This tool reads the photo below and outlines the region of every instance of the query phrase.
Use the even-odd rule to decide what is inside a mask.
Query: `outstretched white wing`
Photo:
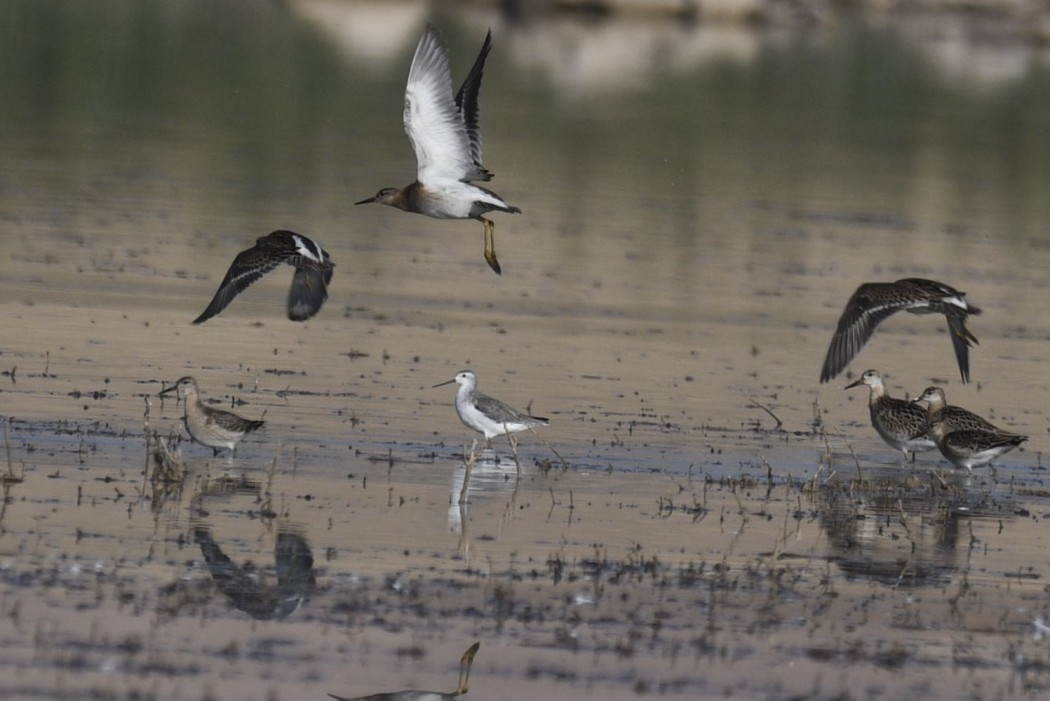
[[[403,120],[405,130],[413,146],[417,161],[417,180],[423,184],[462,180],[474,171],[469,140],[461,114],[454,101],[451,85],[451,75],[446,51],[436,30],[429,24],[417,47],[411,66],[406,88]]]

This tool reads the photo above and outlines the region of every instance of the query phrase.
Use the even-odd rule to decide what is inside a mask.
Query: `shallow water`
[[[76,4],[8,3],[0,89],[0,214],[6,254],[0,258],[0,306],[7,324],[0,350],[0,398],[8,472],[0,530],[0,694],[6,698],[321,698],[415,687],[452,690],[461,652],[480,639],[469,697],[894,698],[1037,697],[1047,689],[1044,518],[1048,309],[1046,73],[1038,55],[996,82],[947,64],[889,28],[853,24],[798,35],[648,21],[587,23],[556,17],[515,25],[481,11],[436,11],[459,80],[490,24],[496,36],[482,96],[486,165],[498,175],[489,185],[524,213],[494,217],[502,277],[486,267],[477,223],[436,221],[352,202],[411,178],[413,156],[399,124],[404,75],[428,11],[417,5],[112,3],[87,11]],[[988,470],[956,475],[933,453],[905,469],[869,426],[864,391],[840,389],[868,366],[882,371],[894,396],[942,383],[950,399],[1032,439]],[[819,366],[842,305],[860,282],[926,276],[962,288],[986,313],[974,319],[973,385],[960,385],[942,320],[900,314],[886,322],[843,377],[818,385]],[[273,272],[206,325],[192,326],[236,253],[277,227],[316,237],[337,262],[329,300],[315,320],[295,325],[282,316],[290,270]],[[178,432],[182,408],[155,393],[186,373],[197,377],[204,396],[268,424],[227,459],[184,440],[178,447],[182,483],[157,482],[144,431]],[[471,434],[455,418],[452,387],[431,388],[466,366],[478,372],[482,390],[553,421],[518,443],[522,478],[504,441],[472,468],[467,506],[458,506]]]

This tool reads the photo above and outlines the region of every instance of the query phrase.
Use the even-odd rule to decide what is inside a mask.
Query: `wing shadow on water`
[[[274,552],[274,568],[273,573],[256,568],[250,561],[239,567],[226,555],[212,536],[210,528],[199,525],[193,532],[214,583],[236,608],[259,620],[279,619],[295,613],[317,588],[312,552],[304,535],[287,531],[278,532]]]

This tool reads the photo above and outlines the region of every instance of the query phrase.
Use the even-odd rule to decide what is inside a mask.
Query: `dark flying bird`
[[[289,320],[305,321],[317,313],[327,298],[327,286],[331,280],[334,266],[328,253],[309,237],[289,231],[279,230],[257,239],[255,246],[238,254],[231,265],[209,305],[193,324],[201,324],[224,310],[236,296],[262,277],[285,262],[295,268],[289,293],[287,308]]]
[[[884,319],[901,310],[916,314],[945,314],[952,343],[963,381],[968,382],[970,377],[969,360],[969,348],[979,342],[966,327],[967,316],[981,314],[980,309],[966,301],[964,293],[939,282],[918,278],[909,278],[893,282],[865,283],[858,287],[846,305],[828,349],[820,377],[821,383],[831,380],[843,370],[873,335],[875,329]]]

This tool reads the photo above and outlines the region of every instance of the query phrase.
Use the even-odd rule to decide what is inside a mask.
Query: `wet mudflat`
[[[867,697],[961,694],[978,686],[997,694],[1035,695],[1046,686],[1045,648],[1038,625],[1045,607],[1037,479],[1023,486],[938,476],[935,466],[921,466],[904,478],[900,469],[864,465],[865,478],[765,479],[757,469],[741,469],[738,477],[676,475],[643,458],[634,470],[526,467],[519,481],[511,465],[474,464],[468,503],[457,505],[464,467],[439,444],[398,446],[392,463],[378,454],[338,459],[345,446],[260,455],[256,466],[183,456],[187,474],[181,485],[152,484],[139,475],[140,442],[87,432],[86,461],[63,459],[53,440],[39,439],[55,458],[32,462],[24,482],[11,490],[5,516],[4,610],[7,615],[5,693],[17,697],[298,697],[414,686],[451,688],[461,641],[476,637],[484,644],[474,672],[472,694],[522,699],[538,693],[629,698],[639,695],[850,698],[861,685]],[[756,434],[737,448],[743,453],[763,436]]]
[[[1003,151],[1016,123],[1041,123],[1041,106],[949,80],[888,32],[854,28],[687,64],[621,92],[583,81],[570,91],[525,58],[538,35],[526,27],[497,36],[482,98],[487,159],[500,193],[524,212],[495,219],[501,278],[482,260],[480,224],[441,222],[351,203],[411,176],[411,153],[399,124],[401,85],[423,14],[372,64],[295,12],[263,10],[234,25],[242,42],[164,50],[151,65],[128,43],[106,41],[108,60],[79,75],[83,22],[34,82],[7,81],[8,104],[33,104],[36,116],[5,111],[2,207],[0,398],[5,429],[0,540],[0,696],[7,698],[303,699],[413,688],[453,690],[462,650],[480,640],[468,698],[1040,698],[1050,685],[1043,521],[1050,505],[1042,454],[1047,434],[1048,287],[1042,131]],[[990,469],[958,474],[933,452],[904,467],[868,424],[865,389],[840,389],[869,366],[881,370],[896,397],[939,383],[956,402],[1032,439]],[[986,312],[974,320],[973,385],[960,385],[942,319],[901,315],[886,322],[843,377],[819,386],[819,367],[842,305],[861,281],[926,276],[960,287]],[[261,280],[217,318],[192,327],[235,253],[282,226],[318,238],[337,264],[328,302],[315,320],[296,325],[282,316],[290,267]],[[505,440],[477,456],[461,506],[471,434],[454,416],[452,387],[432,388],[469,366],[485,392],[552,420],[540,433],[567,463],[526,432],[517,443],[521,476]],[[194,375],[206,401],[268,423],[230,459],[179,438],[182,407],[156,393],[182,375]],[[889,67],[861,110],[811,74],[845,56]],[[115,2],[110,10],[159,42],[215,19],[203,6],[150,20]],[[457,17],[439,15],[460,76],[484,32]],[[178,480],[161,478],[151,434],[173,439]],[[556,27],[585,50],[609,28]],[[1039,94],[1039,71],[1011,78],[1014,94]],[[808,85],[813,105],[788,99],[798,85]],[[84,85],[100,102],[77,102]],[[31,44],[17,54],[34,66]]]

